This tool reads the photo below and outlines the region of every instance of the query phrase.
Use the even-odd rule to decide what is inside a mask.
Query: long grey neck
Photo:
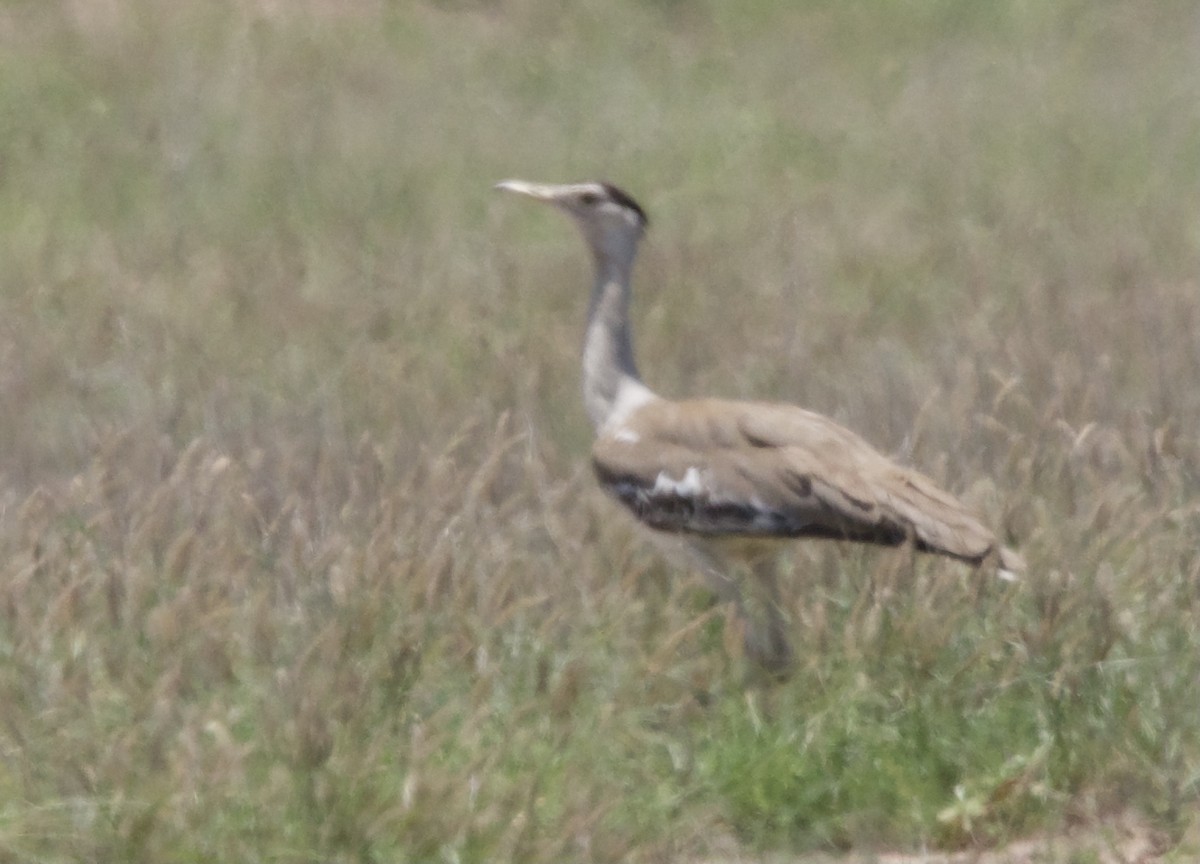
[[[623,400],[628,401],[633,394],[648,393],[639,376],[633,354],[631,327],[629,319],[631,255],[620,258],[596,255],[596,280],[591,294],[583,352],[583,392],[586,411],[598,431],[611,419]]]

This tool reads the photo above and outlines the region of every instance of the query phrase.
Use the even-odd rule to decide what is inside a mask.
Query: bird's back
[[[979,564],[995,551],[1005,569],[1022,569],[1018,555],[999,548],[994,537],[964,505],[921,474],[901,466],[879,453],[858,435],[822,415],[786,404],[716,400],[673,401],[656,399],[628,415],[617,427],[605,429],[593,446],[593,464],[601,484],[648,526],[663,531],[713,536],[738,535],[753,537],[825,537],[895,545],[911,539],[918,548]]]

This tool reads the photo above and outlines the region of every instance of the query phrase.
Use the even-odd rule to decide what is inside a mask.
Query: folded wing
[[[665,532],[760,537],[823,537],[895,545],[911,538],[918,548],[978,564],[997,548],[994,536],[958,501],[920,474],[893,463],[855,434],[820,415],[790,405],[710,400],[675,402],[655,400],[630,413],[617,428],[604,431],[593,446],[593,464],[600,483],[649,527]],[[1000,549],[1002,567],[1021,570],[1019,557]]]

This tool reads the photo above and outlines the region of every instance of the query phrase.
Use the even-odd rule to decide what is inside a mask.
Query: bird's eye
[[[585,192],[580,195],[580,202],[585,205],[590,206],[594,205],[599,202],[600,198],[596,193],[590,192]]]

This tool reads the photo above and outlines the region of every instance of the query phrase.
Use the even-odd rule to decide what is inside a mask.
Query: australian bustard
[[[832,538],[893,546],[909,542],[922,551],[953,557],[976,566],[987,563],[1008,578],[1025,567],[1019,555],[1003,547],[965,506],[920,474],[893,463],[854,433],[819,414],[788,404],[707,399],[675,401],[658,396],[642,382],[634,360],[629,313],[631,270],[648,218],[631,196],[608,183],[540,184],[507,179],[496,187],[551,204],[574,218],[593,256],[595,269],[583,349],[583,394],[587,412],[597,432],[591,458],[598,482],[659,539],[685,550],[721,599],[736,604],[748,655],[770,671],[785,669],[791,657],[775,576],[777,540],[809,537]],[[742,588],[743,576],[750,576],[751,604]]]

